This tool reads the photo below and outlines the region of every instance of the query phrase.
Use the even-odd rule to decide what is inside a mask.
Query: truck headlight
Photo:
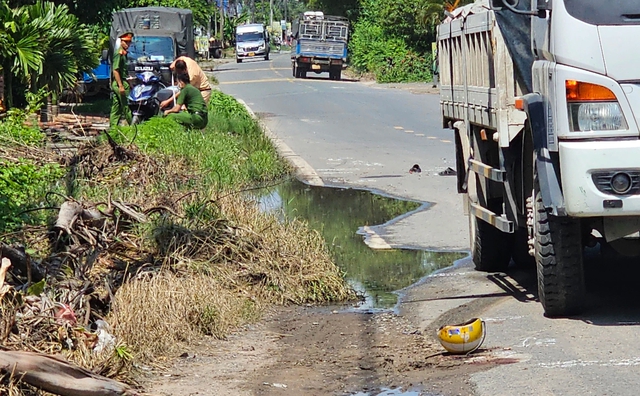
[[[567,80],[565,84],[566,86],[566,97],[568,106],[570,130],[574,132],[601,131],[623,130],[628,128],[625,117],[614,93],[609,89],[600,85],[572,80]]]

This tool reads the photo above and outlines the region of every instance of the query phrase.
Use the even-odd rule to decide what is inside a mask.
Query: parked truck
[[[454,129],[458,192],[466,195],[470,226],[472,256],[476,269],[483,271],[505,271],[512,258],[515,263],[535,262],[537,269],[538,295],[547,316],[565,316],[580,312],[583,307],[585,292],[583,253],[585,246],[605,246],[625,255],[640,255],[640,84],[640,45],[629,39],[640,34],[640,16],[637,1],[611,3],[595,0],[478,0],[473,4],[451,11],[438,29],[441,110],[444,126]]]
[[[78,80],[77,90],[79,95],[86,98],[92,96],[102,94],[109,95],[110,91],[111,71],[110,63],[108,57],[108,50],[104,50],[100,60],[98,66],[88,72],[83,72]]]
[[[129,75],[133,77],[137,73],[148,71],[153,71],[159,74],[162,82],[167,85],[172,82],[169,66],[177,57],[184,53],[191,58],[195,58],[195,52],[193,14],[191,10],[178,8],[153,6],[124,9],[113,13],[110,41],[112,51],[119,36],[127,31],[135,34],[127,55],[129,71]]]
[[[319,11],[307,11],[292,23],[292,32],[294,39],[292,51],[292,73],[295,78],[304,78],[309,71],[317,73],[328,72],[331,80],[340,80],[342,71],[346,66],[347,56],[347,45],[349,30],[349,23],[347,19],[342,17],[325,15]]]

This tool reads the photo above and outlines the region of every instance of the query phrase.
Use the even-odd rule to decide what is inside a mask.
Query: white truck
[[[268,32],[266,28],[263,24],[247,24],[237,26],[236,31],[236,62],[240,63],[245,59],[261,57],[265,60],[269,60],[270,49]]]
[[[441,108],[444,125],[455,131],[457,186],[468,202],[472,257],[477,271],[505,271],[512,258],[515,263],[536,262],[539,294],[546,316],[565,316],[579,313],[583,307],[585,292],[583,256],[584,247],[600,243],[625,255],[638,255],[640,251],[640,80],[640,45],[635,38],[640,32],[640,0],[609,2],[597,0],[479,0],[474,3],[448,12],[446,21],[438,27]]]

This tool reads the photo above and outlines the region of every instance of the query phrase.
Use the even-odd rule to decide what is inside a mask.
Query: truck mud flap
[[[548,210],[555,216],[566,216],[566,209],[564,203],[564,199],[557,173],[556,172],[557,165],[552,158],[547,146],[547,128],[543,97],[539,94],[527,94],[522,97],[524,104],[524,109],[527,114],[530,123],[533,140],[536,163],[536,169],[544,207]]]

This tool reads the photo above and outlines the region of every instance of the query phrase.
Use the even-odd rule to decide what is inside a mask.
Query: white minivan
[[[236,31],[236,59],[237,63],[241,63],[243,59],[246,59],[258,57],[264,57],[265,60],[269,60],[270,47],[269,44],[269,35],[266,27],[262,24],[247,24],[243,25],[237,26]]]

